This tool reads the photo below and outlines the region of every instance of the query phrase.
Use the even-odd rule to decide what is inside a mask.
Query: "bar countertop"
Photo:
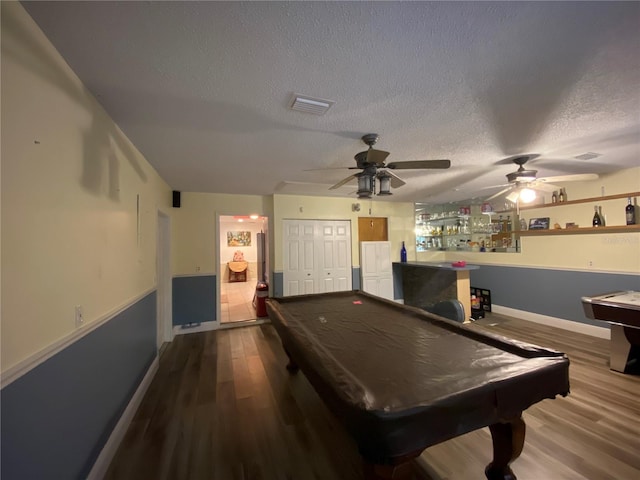
[[[467,264],[462,267],[455,267],[449,262],[426,262],[410,261],[408,262],[393,262],[393,265],[406,266],[417,267],[432,268],[436,268],[456,271],[475,270],[481,268],[477,265],[471,265]]]

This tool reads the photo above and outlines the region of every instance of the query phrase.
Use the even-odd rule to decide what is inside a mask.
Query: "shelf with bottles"
[[[483,245],[492,245],[491,236],[495,232],[497,227],[492,221],[492,212],[485,212],[480,204],[467,204],[462,205],[439,205],[416,209],[416,222],[415,226],[416,242],[416,252],[423,252],[436,250],[445,251],[479,251]]]
[[[536,236],[559,235],[591,234],[600,234],[623,233],[640,232],[640,225],[619,225],[595,227],[581,227],[543,230],[529,230],[517,232],[518,236]]]
[[[586,198],[562,203],[542,205],[520,208],[529,210],[536,208],[544,210],[549,207],[586,204],[593,204],[593,210],[583,209],[571,213],[574,217],[562,220],[562,216],[558,214],[560,218],[552,219],[549,223],[550,228],[541,230],[524,230],[517,233],[522,236],[569,235],[582,234],[627,233],[640,231],[640,227],[637,225],[639,218],[636,198],[640,196],[640,192],[631,192],[605,196]],[[589,225],[580,227],[573,224],[573,218],[577,219],[579,223]],[[621,199],[628,199],[628,202],[620,202]],[[605,214],[608,210],[608,221]]]
[[[603,201],[619,199],[625,199],[630,197],[634,198],[640,196],[640,192],[631,192],[625,193],[587,198],[553,203],[530,205],[520,205],[519,211],[535,209],[559,207],[589,203],[598,203]],[[505,213],[509,211],[507,210],[499,212],[494,213]]]

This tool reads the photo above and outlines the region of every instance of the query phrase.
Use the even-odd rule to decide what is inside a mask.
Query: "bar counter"
[[[454,267],[450,262],[393,262],[394,274],[399,277],[402,288],[402,296],[405,305],[421,308],[445,300],[456,298],[463,304],[465,312],[465,321],[469,321],[471,314],[470,289],[470,270],[479,270],[480,266],[467,264],[463,267]]]

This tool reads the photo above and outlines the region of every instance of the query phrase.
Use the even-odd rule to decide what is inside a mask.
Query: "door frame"
[[[157,294],[156,313],[156,346],[158,351],[164,342],[171,342],[173,338],[172,311],[172,287],[171,264],[171,219],[170,215],[158,208],[157,218],[156,261],[156,289]]]
[[[224,273],[221,269],[221,262],[220,227],[221,217],[245,216],[255,214],[266,219],[264,231],[265,235],[266,249],[265,267],[267,270],[267,280],[273,278],[269,270],[271,266],[271,246],[270,233],[271,227],[270,225],[271,219],[268,215],[253,211],[249,213],[230,213],[215,211],[215,232],[214,251],[216,275],[216,319],[214,323],[214,329],[220,328],[223,325],[221,321],[221,286]],[[245,325],[244,322],[229,322],[224,324],[224,328],[240,327]],[[265,320],[257,319],[255,324],[263,323]],[[273,286],[268,286],[272,290]]]

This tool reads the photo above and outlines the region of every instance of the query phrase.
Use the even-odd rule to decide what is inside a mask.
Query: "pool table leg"
[[[299,369],[299,367],[292,357],[289,353],[287,349],[283,347],[286,354],[289,360],[287,365],[286,366],[287,370],[291,373],[297,373]]]
[[[422,453],[422,450],[404,456],[391,459],[391,464],[378,464],[369,462],[365,459],[363,459],[364,480],[408,480],[413,478],[414,468],[412,461]]]
[[[521,454],[524,444],[526,427],[523,419],[520,415],[519,417],[503,422],[494,424],[489,427],[492,436],[493,450],[493,461],[485,468],[485,474],[488,480],[516,480],[516,477],[509,465]]]

